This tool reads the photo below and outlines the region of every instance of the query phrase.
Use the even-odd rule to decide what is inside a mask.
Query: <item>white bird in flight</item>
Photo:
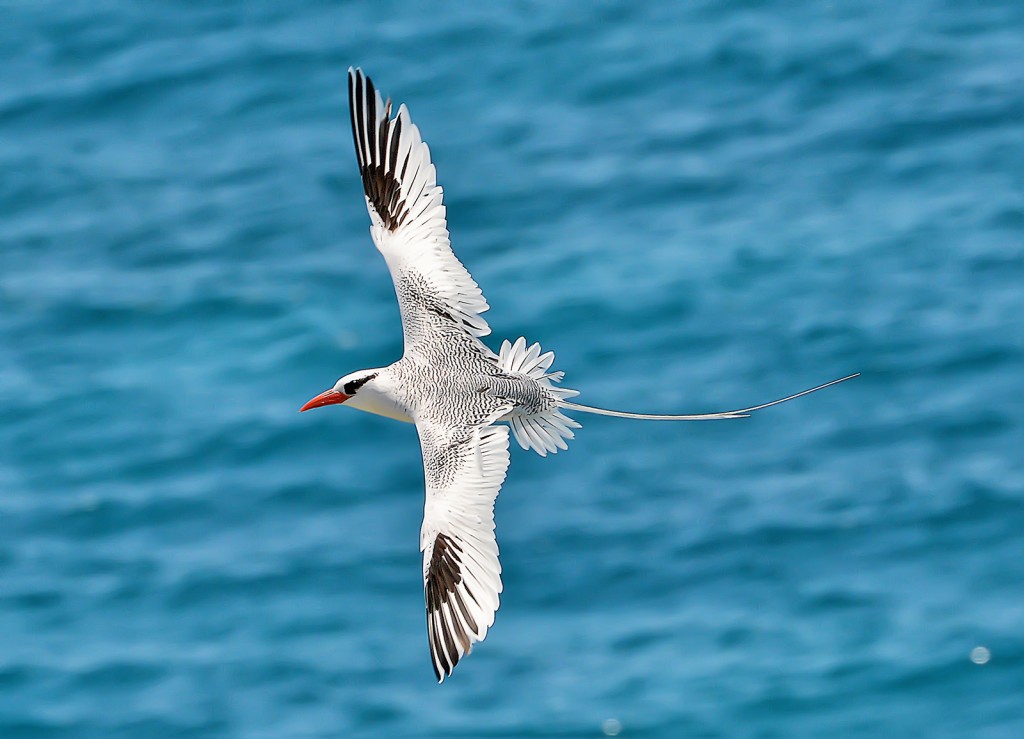
[[[420,537],[429,646],[435,673],[440,683],[492,626],[502,587],[492,508],[509,466],[509,427],[521,447],[544,455],[566,449],[580,424],[562,413],[572,411],[635,419],[682,421],[744,418],[757,411],[853,378],[854,374],[772,402],[732,411],[690,415],[657,415],[612,411],[569,402],[578,392],[559,386],[564,373],[550,370],[555,356],[522,338],[503,342],[497,355],[480,340],[491,332],[482,315],[489,307],[475,281],[450,248],[445,209],[428,148],[403,103],[395,114],[360,69],[349,69],[349,91],[352,131],[371,224],[370,232],[391,273],[400,309],[404,338],[403,358],[389,366],[352,372],[304,405],[301,410],[342,403],[356,409],[416,424],[421,446],[426,492]]]

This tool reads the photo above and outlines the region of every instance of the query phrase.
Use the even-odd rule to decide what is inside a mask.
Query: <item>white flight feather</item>
[[[436,182],[436,172],[427,146],[403,103],[394,118],[387,118],[390,105],[382,101],[379,92],[374,91],[375,117],[370,125],[370,108],[363,105],[367,81],[360,71],[349,70],[354,87],[351,102],[361,131],[355,145],[364,152],[364,161],[383,161],[385,172],[391,172],[390,161],[394,145],[395,120],[400,122],[397,156],[394,174],[399,181],[399,201],[404,201],[407,212],[401,224],[393,231],[389,230],[367,196],[366,200],[371,219],[371,237],[385,259],[397,288],[405,277],[419,278],[428,285],[431,295],[442,303],[451,315],[462,322],[466,331],[477,338],[490,334],[490,327],[481,316],[489,307],[477,283],[451,250],[442,189]],[[425,310],[424,306],[400,305],[402,312]],[[417,340],[405,325],[407,348]],[[388,119],[385,139],[381,141],[381,124]],[[359,138],[369,128],[369,139],[361,144]],[[399,300],[409,300],[399,289]]]
[[[484,639],[493,622],[502,589],[501,569],[494,529],[493,507],[509,465],[508,428],[500,425],[487,425],[462,432],[463,440],[451,440],[453,430],[425,419],[417,423],[424,459],[426,494],[420,544],[423,555],[423,575],[426,588],[435,543],[439,533],[453,540],[459,549],[461,581],[455,587],[473,622],[469,622],[454,605],[454,596],[432,615],[428,613],[428,634],[434,666],[440,682],[450,674],[455,665],[469,650],[455,636],[457,626],[467,635],[469,646]],[[445,633],[452,635],[452,645],[443,637]]]

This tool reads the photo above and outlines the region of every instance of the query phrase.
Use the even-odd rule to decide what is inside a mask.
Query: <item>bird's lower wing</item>
[[[502,589],[493,514],[494,503],[505,477],[509,462],[509,432],[505,425],[491,425],[453,430],[421,420],[417,425],[424,459],[426,494],[420,540],[422,553],[428,637],[434,669],[439,682],[452,673],[455,666],[476,642],[483,640],[494,619]]]
[[[371,220],[371,235],[379,251],[383,254],[393,278],[401,311],[407,349],[418,340],[430,324],[441,322],[458,327],[476,338],[491,333],[488,324],[480,315],[489,309],[479,287],[451,250],[442,189],[436,182],[436,174],[427,144],[423,141],[404,104],[400,106],[396,115],[391,118],[391,101],[384,102],[370,79],[359,69],[349,69],[349,92],[352,128],[357,157]]]

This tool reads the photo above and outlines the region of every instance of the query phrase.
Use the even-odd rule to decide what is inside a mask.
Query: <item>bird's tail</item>
[[[547,410],[529,415],[513,415],[508,419],[515,438],[523,449],[532,449],[542,456],[569,448],[566,441],[574,438],[573,429],[580,428],[580,424],[561,413],[561,408],[566,399],[578,395],[578,391],[558,386],[565,373],[558,371],[549,371],[554,359],[554,352],[543,353],[538,343],[527,346],[525,338],[521,337],[513,343],[504,340],[499,353],[499,365],[505,372],[524,375],[534,380],[556,399],[557,404]]]
[[[564,400],[560,401],[560,406],[567,410],[614,417],[644,420],[681,421],[716,420],[742,418],[749,417],[753,412],[792,400],[857,377],[861,373],[855,373],[845,377],[796,393],[780,399],[747,408],[730,411],[702,414],[676,415],[646,414],[634,413],[610,410],[577,404]]]

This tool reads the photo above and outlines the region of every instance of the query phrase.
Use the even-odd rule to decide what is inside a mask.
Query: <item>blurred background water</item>
[[[0,737],[635,736],[662,737],[1021,737],[1024,733],[1024,8],[1020,2],[526,3],[457,10],[416,3],[13,1],[0,8]],[[496,511],[506,587],[495,628],[443,687],[435,685],[426,646],[418,540],[423,475],[413,427],[341,409],[297,415],[299,405],[349,371],[397,359],[402,341],[390,280],[371,242],[347,121],[345,70],[361,64],[389,96],[407,103],[431,147],[446,194],[453,245],[491,300],[492,345],[521,334],[550,348],[585,402],[634,410],[700,412],[755,404],[859,369],[862,379],[740,422],[658,425],[589,417],[568,453],[545,459],[517,451]]]

